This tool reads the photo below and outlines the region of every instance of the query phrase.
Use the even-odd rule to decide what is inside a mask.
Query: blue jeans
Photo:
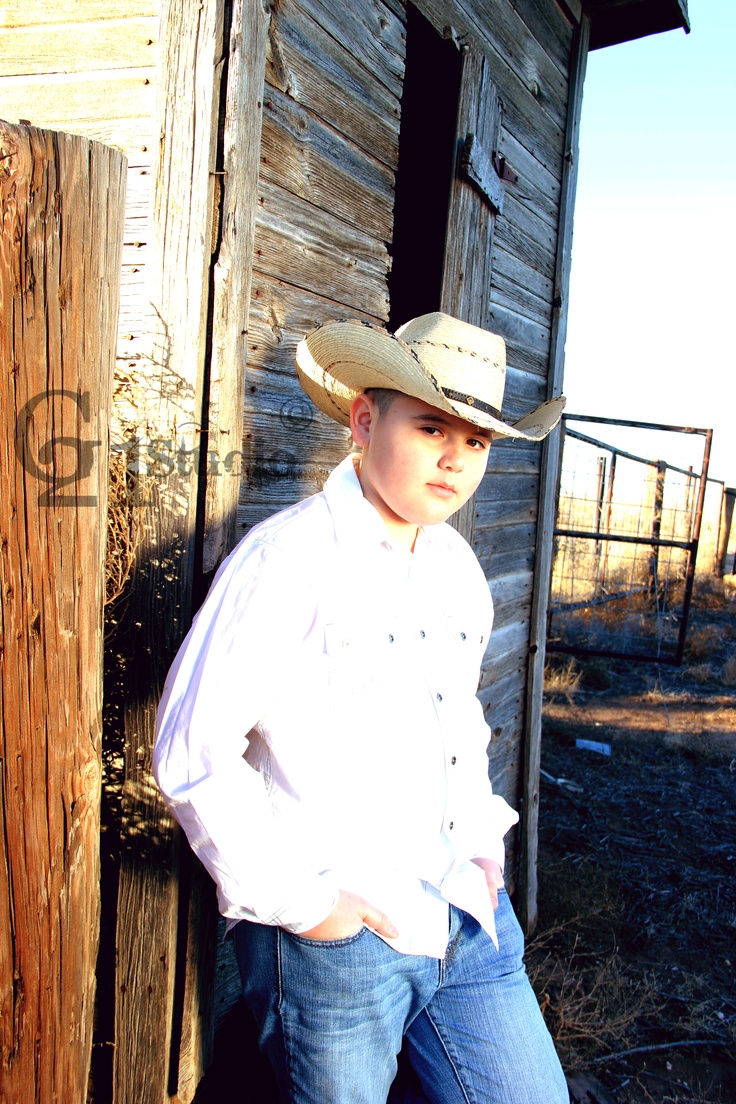
[[[450,941],[444,960],[398,953],[366,928],[345,940],[317,941],[243,920],[235,929],[235,945],[246,1001],[257,1021],[261,1048],[270,1061],[283,1101],[292,1104],[386,1104],[396,1074],[398,1054],[403,1044],[422,1089],[405,1089],[401,1104],[568,1104],[569,1096],[564,1076],[522,963],[523,937],[507,894],[501,890],[496,917],[500,951],[473,917],[451,906]]]

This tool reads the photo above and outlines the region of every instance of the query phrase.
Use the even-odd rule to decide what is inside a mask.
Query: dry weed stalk
[[[125,451],[111,451],[109,461],[109,478],[106,557],[105,570],[105,605],[109,606],[121,596],[134,571],[136,553],[142,538],[142,529],[139,516],[140,508],[135,502],[134,489]]]

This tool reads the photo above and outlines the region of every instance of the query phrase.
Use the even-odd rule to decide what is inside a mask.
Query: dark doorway
[[[394,221],[393,264],[389,280],[390,305],[389,328],[394,329],[411,318],[440,308],[446,228],[450,191],[455,169],[457,116],[462,70],[462,53],[451,39],[443,39],[414,5],[407,4],[407,50],[404,86],[401,104],[401,121]]]

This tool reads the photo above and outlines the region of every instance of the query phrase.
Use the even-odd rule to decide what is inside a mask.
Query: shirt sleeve
[[[221,910],[230,916],[281,925],[293,931],[307,930],[330,914],[339,894],[332,876],[319,871],[273,813],[261,775],[244,760],[247,737],[275,695],[284,692],[284,680],[314,617],[314,590],[285,552],[271,544],[255,541],[242,543],[222,566],[170,670],[158,712],[152,771],[170,810],[185,832],[191,846],[217,884]]]

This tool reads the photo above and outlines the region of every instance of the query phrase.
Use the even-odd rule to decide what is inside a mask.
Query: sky
[[[688,0],[691,34],[678,29],[590,53],[583,96],[564,382],[569,412],[714,430],[709,476],[736,487],[736,0]],[[700,464],[692,449],[702,456],[702,439],[690,438],[678,452],[678,436],[658,434],[651,442],[657,459]],[[592,435],[620,444],[597,429]],[[645,445],[641,433],[632,452]]]

